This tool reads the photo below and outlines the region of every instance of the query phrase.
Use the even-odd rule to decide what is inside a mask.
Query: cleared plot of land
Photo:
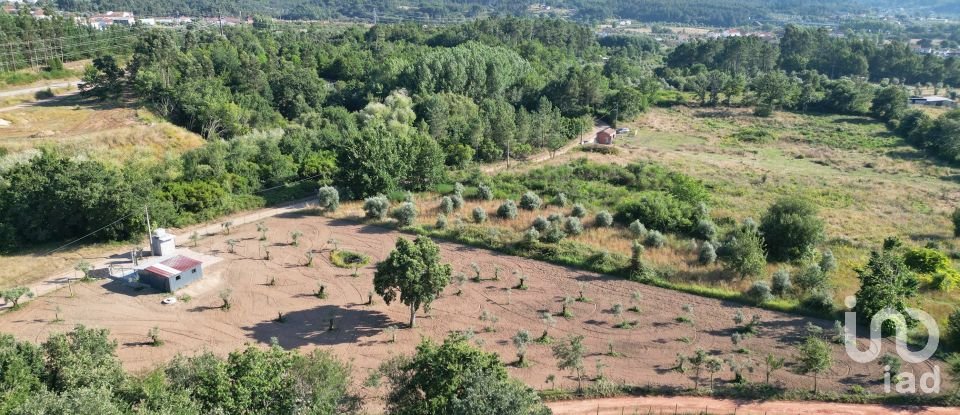
[[[70,153],[83,154],[93,158],[115,161],[127,160],[139,156],[158,157],[171,152],[177,154],[203,144],[202,138],[180,127],[175,126],[144,109],[115,104],[100,103],[79,95],[72,95],[23,105],[0,112],[0,118],[7,122],[0,124],[0,148],[9,153],[23,153],[42,146],[49,145]]]
[[[744,307],[745,315],[759,314],[762,321],[757,335],[734,347],[732,317],[740,305],[680,293],[595,274],[450,243],[441,243],[442,257],[457,271],[473,276],[472,263],[481,267],[481,282],[466,281],[459,297],[455,285],[448,287],[427,316],[421,313],[416,330],[400,329],[393,344],[387,327],[406,323],[407,309],[401,304],[386,305],[375,295],[373,305],[366,304],[372,285],[373,264],[360,269],[356,278],[351,270],[333,267],[328,260],[333,246],[371,256],[374,263],[385,258],[400,235],[388,229],[344,220],[292,214],[266,220],[268,240],[262,243],[255,224],[235,228],[230,235],[209,236],[190,250],[222,259],[204,269],[205,278],[179,294],[190,294],[191,300],[167,306],[159,303],[165,295],[146,289],[138,291],[125,282],[112,280],[73,285],[74,297],[65,289],[27,304],[23,309],[0,316],[0,329],[24,339],[41,341],[53,332],[66,331],[76,324],[108,328],[119,343],[118,355],[129,369],[148,370],[180,353],[193,354],[206,349],[223,354],[247,343],[267,344],[274,339],[286,348],[328,347],[338,355],[352,361],[359,379],[389,356],[411,352],[422,337],[441,339],[453,330],[476,330],[475,340],[485,349],[497,352],[506,363],[516,361],[510,338],[521,328],[538,337],[545,328],[556,339],[572,334],[584,335],[589,354],[585,364],[588,377],[596,376],[596,360],[602,360],[607,379],[635,384],[691,386],[693,380],[672,370],[677,353],[691,354],[698,347],[722,357],[762,359],[767,353],[791,357],[808,321],[825,326],[829,323]],[[839,346],[834,346],[835,367],[820,387],[839,391],[856,384],[878,391],[882,372],[876,364],[855,364],[845,357]],[[576,382],[558,369],[547,345],[532,344],[526,358],[533,366],[509,370],[533,387],[542,388],[548,375],[556,374],[558,387],[571,388]],[[588,301],[570,304],[571,318],[556,317],[556,327],[549,327],[540,320],[540,312],[559,313],[563,296],[578,296],[581,283]],[[614,328],[618,320],[610,311],[615,302],[629,308],[633,291],[641,291],[640,313],[626,312],[623,319],[637,322],[634,329]],[[773,375],[777,383],[792,387],[810,387],[812,380],[783,370]],[[148,329],[157,326],[165,343],[161,348],[146,345]],[[528,275],[528,290],[506,289],[519,285],[513,270]],[[232,309],[221,311],[221,291],[230,288]],[[289,245],[292,231],[303,232],[299,247]],[[313,296],[319,284],[326,285],[326,300]],[[315,254],[314,266],[304,267],[307,251]],[[237,239],[236,253],[228,253],[227,239]],[[484,309],[499,321],[479,321]],[[762,381],[762,372],[747,375],[751,381]],[[731,380],[730,372],[717,374],[721,382]],[[623,356],[606,356],[610,346]],[[63,322],[53,323],[58,306]],[[492,280],[497,266],[501,269],[499,281]],[[678,316],[688,316],[692,323],[678,322]],[[741,347],[750,350],[750,355],[733,351]],[[906,370],[926,369],[907,365]],[[261,259],[269,249],[270,260]],[[283,312],[283,322],[274,321]]]
[[[953,408],[924,407],[908,406],[890,407],[875,405],[868,405],[804,402],[775,401],[771,402],[749,402],[701,397],[624,397],[575,401],[555,402],[548,404],[555,415],[604,415],[676,413],[681,414],[737,414],[744,415],[813,414],[835,415],[839,414],[850,415],[923,415],[956,414],[957,410]]]

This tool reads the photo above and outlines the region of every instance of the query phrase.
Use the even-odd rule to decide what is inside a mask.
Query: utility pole
[[[378,9],[374,8],[374,25],[377,25],[378,23],[378,15],[377,10]]]
[[[149,211],[148,205],[144,206],[145,211],[146,225],[147,229],[147,233],[148,239],[149,239],[152,232],[152,227],[151,227]]]

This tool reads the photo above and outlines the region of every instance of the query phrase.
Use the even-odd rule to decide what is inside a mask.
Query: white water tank
[[[167,233],[164,228],[157,228],[151,238],[151,249],[154,256],[166,257],[165,256],[173,255],[176,249],[175,244],[175,236]]]

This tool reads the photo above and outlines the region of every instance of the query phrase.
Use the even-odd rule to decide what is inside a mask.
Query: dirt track
[[[385,305],[378,297],[373,305],[365,305],[372,283],[373,265],[361,269],[359,278],[329,264],[330,238],[337,239],[340,248],[369,254],[376,261],[385,258],[399,234],[388,229],[341,220],[332,220],[292,212],[266,220],[271,260],[262,260],[262,247],[254,224],[236,227],[231,234],[206,237],[194,251],[222,259],[204,269],[205,278],[184,290],[193,300],[167,307],[158,303],[165,295],[147,290],[137,291],[121,280],[74,285],[75,297],[63,289],[27,304],[24,309],[0,316],[0,330],[40,342],[52,332],[68,331],[74,324],[109,328],[119,343],[119,356],[130,370],[152,369],[179,353],[193,354],[206,349],[222,355],[247,343],[268,344],[274,337],[283,347],[308,349],[325,346],[352,363],[360,380],[383,360],[399,353],[411,353],[422,337],[441,339],[453,330],[475,329],[478,345],[498,353],[506,363],[515,361],[515,349],[509,339],[521,328],[537,337],[547,327],[539,318],[540,311],[559,312],[562,296],[576,296],[581,282],[590,301],[571,304],[572,318],[556,317],[556,326],[548,329],[556,339],[571,334],[584,335],[588,353],[585,364],[587,377],[594,378],[598,360],[607,379],[641,385],[692,386],[692,378],[672,371],[677,353],[691,354],[698,346],[721,358],[760,359],[768,353],[790,357],[808,319],[763,310],[743,309],[747,316],[756,313],[762,317],[759,334],[735,347],[731,344],[732,317],[738,305],[657,288],[577,270],[450,243],[441,243],[443,259],[453,264],[455,271],[472,275],[470,263],[477,263],[482,269],[483,282],[466,282],[460,297],[452,286],[435,302],[429,317],[420,312],[419,328],[398,330],[395,344],[384,328],[405,323],[408,313],[402,304]],[[842,391],[856,383],[877,391],[882,373],[877,365],[851,363],[835,345],[835,363],[832,373],[820,382],[822,388]],[[526,357],[533,366],[509,370],[534,388],[547,387],[547,375],[556,375],[556,387],[571,388],[577,383],[568,373],[559,371],[547,345],[532,344]],[[641,314],[626,312],[624,318],[639,322],[636,329],[613,328],[617,320],[609,310],[616,301],[629,308],[631,291],[642,292]],[[810,387],[811,379],[782,370],[773,375],[774,381],[789,387]],[[148,329],[158,326],[165,344],[161,347],[146,346]],[[218,293],[225,288],[232,289],[233,309],[222,312]],[[511,273],[516,269],[529,276],[527,290],[506,290],[518,283]],[[692,305],[691,324],[675,322],[685,304]],[[289,234],[295,229],[304,233],[299,247],[289,246]],[[330,295],[323,301],[311,295],[321,281]],[[494,324],[478,320],[484,308],[500,319]],[[227,253],[226,239],[240,239],[235,253]],[[307,250],[316,253],[313,267],[303,266]],[[729,381],[733,376],[726,370],[717,374],[718,382]],[[54,311],[59,305],[64,322],[53,323]],[[491,280],[496,266],[502,269],[500,282]],[[761,367],[747,378],[762,381]],[[749,356],[734,352],[739,346],[750,350]],[[606,356],[610,344],[620,356]],[[329,319],[334,318],[336,330],[328,331]],[[284,313],[284,323],[274,322],[279,312]],[[904,370],[921,369],[906,364]]]
[[[863,405],[814,402],[794,402],[786,401],[752,402],[694,397],[624,397],[616,398],[553,402],[548,404],[555,415],[604,415],[641,414],[708,414],[724,415],[728,414],[749,415],[777,415],[810,414],[837,415],[925,415],[958,414],[960,410],[953,408],[904,406],[900,407],[888,407],[876,405]]]

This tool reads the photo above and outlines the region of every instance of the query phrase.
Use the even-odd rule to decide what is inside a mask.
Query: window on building
[[[180,280],[181,278],[180,274],[179,276],[178,274],[175,278],[176,280]]]

